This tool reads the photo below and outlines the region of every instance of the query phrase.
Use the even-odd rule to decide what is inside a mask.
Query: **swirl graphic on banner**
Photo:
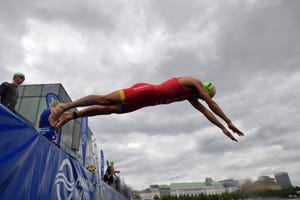
[[[68,200],[72,198],[72,192],[74,189],[75,185],[75,181],[73,173],[73,171],[70,160],[68,159],[64,159],[61,164],[55,180],[57,196],[59,200],[65,199],[69,199]],[[64,195],[66,193],[69,195],[61,197],[61,191]],[[69,177],[68,177],[64,174],[69,174]],[[66,168],[65,170],[63,169]],[[63,189],[62,191],[60,190]],[[67,172],[69,173],[66,173]]]

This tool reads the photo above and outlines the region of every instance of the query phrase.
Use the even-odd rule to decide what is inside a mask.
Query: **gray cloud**
[[[168,183],[178,181],[202,181],[209,176],[217,180],[231,177],[241,179],[273,174],[278,171],[288,171],[294,184],[300,185],[299,158],[296,152],[299,145],[299,93],[296,88],[299,84],[300,44],[298,35],[300,35],[299,16],[300,2],[296,0],[284,1],[188,1],[132,1],[124,3],[117,0],[107,2],[74,0],[66,2],[56,1],[1,1],[0,6],[0,54],[1,80],[9,82],[14,71],[23,71],[26,75],[26,83],[62,83],[73,100],[88,94],[105,94],[124,87],[128,87],[137,82],[159,83],[170,77],[190,75],[214,82],[217,88],[216,101],[224,111],[246,134],[238,143],[231,142],[218,128],[212,126],[202,115],[186,102],[175,103],[170,105],[145,108],[130,114],[91,117],[89,121],[98,143],[98,147],[104,150],[107,159],[115,160],[116,166],[124,175],[126,182],[139,189],[155,183]],[[186,166],[192,166],[187,173]]]

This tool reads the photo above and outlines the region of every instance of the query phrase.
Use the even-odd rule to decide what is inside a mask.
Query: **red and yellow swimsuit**
[[[177,101],[181,101],[185,100],[192,95],[192,91],[184,88],[179,84],[178,78],[172,78],[158,85],[154,85],[146,83],[138,83],[134,85],[129,88],[119,90],[120,97],[122,104],[122,112],[125,113],[134,111],[144,107],[157,105],[160,104],[167,104],[172,103]]]

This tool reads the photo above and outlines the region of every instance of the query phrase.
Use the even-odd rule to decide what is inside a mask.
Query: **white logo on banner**
[[[66,159],[64,159],[60,166],[59,171],[56,176],[56,180],[55,180],[57,196],[59,200],[65,199],[69,199],[68,200],[72,198],[72,191],[74,190],[75,184],[75,180],[73,174],[72,166],[71,165],[70,160]],[[60,191],[62,186],[65,187],[63,188],[69,192],[68,198],[64,197],[63,198],[59,195],[61,195],[61,192]],[[63,171],[63,168],[66,167],[66,171],[69,171],[69,180],[66,176]]]
[[[78,176],[75,181],[74,174],[74,172],[71,163],[69,159],[64,159],[61,164],[58,172],[55,179],[56,191],[57,196],[58,200],[67,199],[67,200],[74,199],[84,199],[85,194],[87,196],[95,192],[96,188],[96,184],[92,183],[91,180],[84,178],[78,174],[76,173],[76,169],[75,167],[75,172]]]

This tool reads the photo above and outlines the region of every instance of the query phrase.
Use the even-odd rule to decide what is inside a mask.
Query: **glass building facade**
[[[34,85],[25,85],[19,86],[19,95],[18,102],[16,106],[16,111],[29,123],[39,132],[39,122],[40,116],[43,110],[47,108],[46,95],[50,93],[56,94],[60,102],[70,102],[71,99],[61,84],[38,84]],[[70,121],[63,126],[61,130],[60,147],[61,149],[75,158],[82,163],[81,120],[79,117],[78,119]],[[96,144],[92,144],[94,143],[93,135],[92,131],[88,127],[88,134],[86,150],[86,166],[93,165],[98,167],[98,162],[97,153]],[[75,111],[75,109],[69,111]]]
[[[274,175],[277,183],[281,186],[282,189],[292,189],[293,187],[288,174],[287,172],[279,172]]]

